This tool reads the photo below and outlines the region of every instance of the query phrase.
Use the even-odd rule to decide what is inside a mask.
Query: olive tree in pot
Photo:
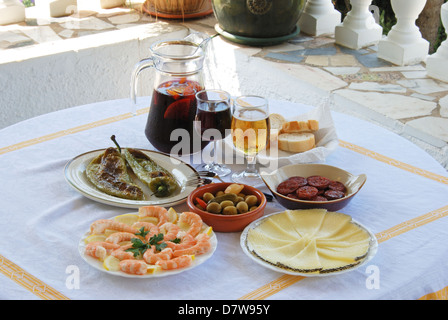
[[[307,0],[212,0],[213,11],[218,22],[215,28],[221,35],[232,41],[247,44],[273,44],[281,42],[297,35],[300,31],[297,23],[304,8]]]

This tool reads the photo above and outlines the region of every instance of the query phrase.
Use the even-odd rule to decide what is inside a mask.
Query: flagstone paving
[[[276,64],[279,72],[289,72],[299,79],[333,94],[336,102],[340,98],[351,102],[350,106],[334,104],[335,110],[346,112],[382,125],[408,138],[426,150],[448,169],[448,83],[427,77],[424,62],[411,66],[396,66],[377,57],[377,45],[355,51],[335,44],[334,39],[331,35],[315,37],[301,34],[287,42],[274,46],[261,47],[257,50],[247,50],[248,55],[261,58]],[[0,55],[3,50],[42,43],[49,41],[57,41],[117,30],[161,20],[185,25],[192,29],[212,35],[216,33],[214,27],[216,20],[213,15],[191,20],[165,20],[153,17],[137,9],[125,7],[98,11],[81,11],[68,17],[56,18],[41,18],[33,15],[33,8],[27,8],[27,22],[0,27]]]

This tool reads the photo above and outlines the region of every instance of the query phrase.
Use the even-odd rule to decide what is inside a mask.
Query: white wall
[[[129,97],[131,73],[135,64],[142,59],[148,57],[150,44],[158,40],[168,38],[182,38],[188,34],[188,28],[180,25],[158,22],[150,24],[60,41],[6,50],[0,53],[0,129],[28,118],[69,107],[101,101]],[[139,83],[144,84],[150,83],[151,72],[144,72]],[[141,85],[139,95],[151,95],[151,90],[142,89],[145,85]]]

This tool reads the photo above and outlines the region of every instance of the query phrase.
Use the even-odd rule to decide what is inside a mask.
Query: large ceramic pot
[[[304,8],[307,0],[212,0],[213,9],[219,25],[219,28],[228,33],[237,36],[253,38],[275,38],[287,36],[293,33],[297,30],[297,23]]]

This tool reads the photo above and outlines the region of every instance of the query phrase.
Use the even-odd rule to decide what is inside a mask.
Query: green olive
[[[226,207],[230,206],[234,206],[234,205],[233,201],[229,200],[225,200],[220,203],[220,204],[223,209]]]
[[[251,207],[257,205],[258,201],[258,198],[254,195],[250,195],[246,197],[245,201],[249,207]]]
[[[211,213],[220,214],[222,209],[220,204],[216,202],[210,202],[212,203],[208,204],[206,210]]]
[[[252,211],[258,208],[258,206],[253,206],[249,208],[249,211]]]
[[[236,207],[232,205],[233,206],[228,206],[223,209],[222,214],[225,215],[237,215],[238,213],[237,209]]]
[[[214,198],[214,195],[211,193],[208,192],[203,194],[203,199],[206,203],[210,201],[210,200]]]
[[[244,201],[245,201],[244,198],[245,197],[242,197],[238,196],[236,200],[236,204],[237,203]]]
[[[224,195],[224,191],[218,191],[215,196],[217,197],[220,196]]]
[[[247,203],[243,201],[244,202],[239,202],[236,206],[238,213],[240,213],[240,214],[248,212],[248,205]]]

